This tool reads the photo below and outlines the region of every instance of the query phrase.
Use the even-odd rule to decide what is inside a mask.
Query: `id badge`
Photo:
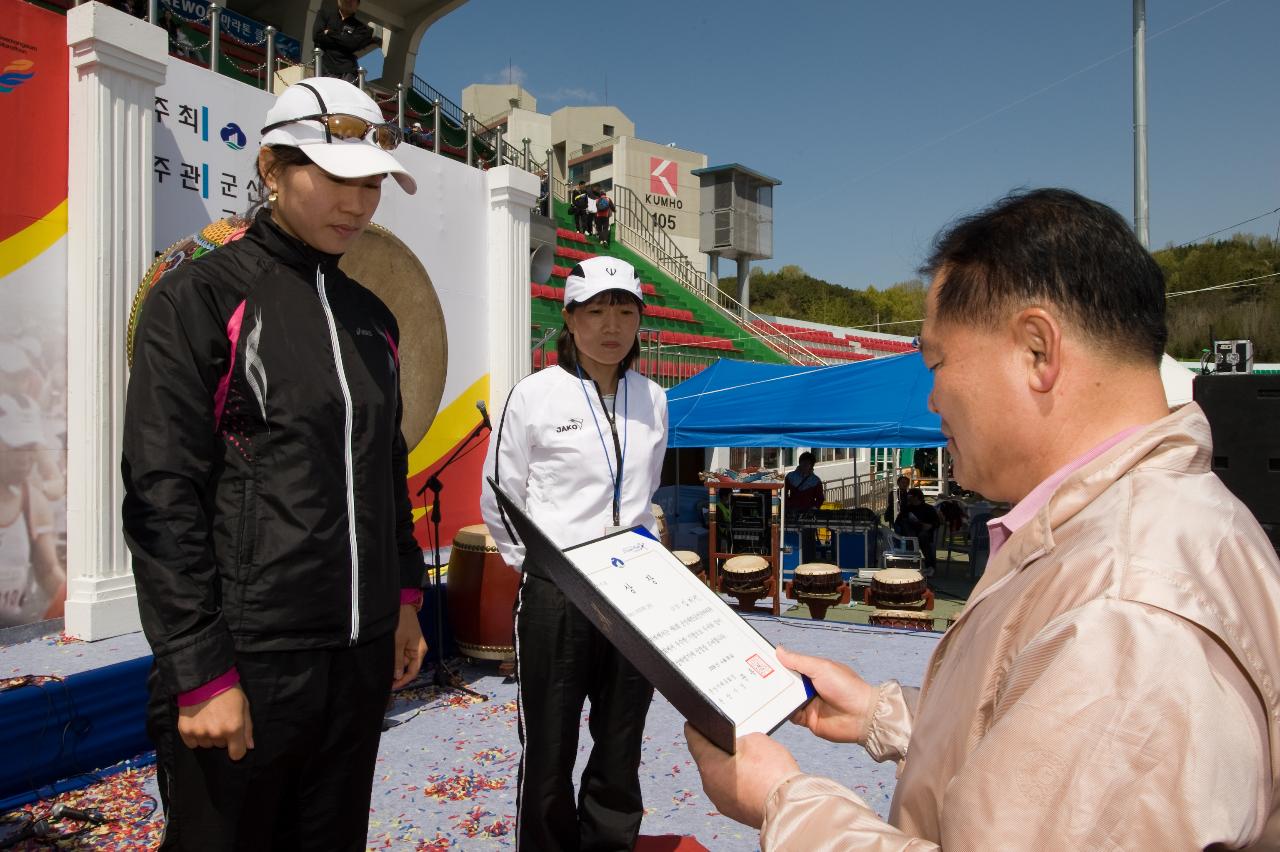
[[[630,526],[622,526],[606,525],[604,528],[604,535],[606,536],[630,529]]]

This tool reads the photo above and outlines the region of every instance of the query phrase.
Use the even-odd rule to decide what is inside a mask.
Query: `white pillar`
[[[65,632],[78,638],[94,640],[139,630],[136,594],[119,520],[123,488],[119,470],[126,376],[125,337],[131,295],[151,262],[153,251],[152,190],[152,135],[155,88],[165,79],[167,42],[165,30],[95,2],[68,10],[67,35],[70,52],[68,212],[68,443],[67,540],[68,594],[65,612]]]
[[[511,166],[500,166],[487,171],[489,192],[488,267],[490,401],[495,412],[500,410],[512,386],[531,371],[530,210],[536,203],[540,185],[537,176]]]

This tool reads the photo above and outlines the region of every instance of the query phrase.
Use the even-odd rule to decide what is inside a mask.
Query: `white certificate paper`
[[[564,555],[606,601],[652,644],[689,684],[733,722],[736,736],[771,732],[812,695],[802,678],[779,664],[773,646],[662,545],[639,531],[629,530],[565,550]],[[596,602],[596,619],[611,617]]]

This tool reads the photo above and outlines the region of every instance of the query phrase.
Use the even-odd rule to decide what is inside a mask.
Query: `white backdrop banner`
[[[170,56],[165,83],[156,89],[153,173],[155,192],[155,245],[158,251],[196,232],[213,220],[245,213],[261,188],[257,174],[256,159],[263,117],[274,100],[273,95]]]
[[[443,308],[449,347],[444,393],[433,428],[410,456],[411,485],[450,452],[475,424],[475,399],[488,399],[488,342],[486,268],[488,237],[488,190],[484,172],[420,148],[402,144],[395,154],[417,180],[418,193],[408,197],[394,181],[387,181],[374,221],[393,232],[412,250],[426,269]],[[275,96],[170,56],[167,80],[157,91],[154,169],[155,209],[155,245],[158,251],[201,230],[210,221],[244,213],[263,190],[255,167],[260,131]],[[446,529],[478,521],[478,506],[472,512],[470,496],[453,504],[465,513],[449,512],[454,516]],[[478,481],[483,449],[457,467],[461,478]],[[404,383],[422,379],[405,374]]]

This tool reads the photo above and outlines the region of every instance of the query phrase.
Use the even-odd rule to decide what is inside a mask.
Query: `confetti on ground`
[[[483,719],[490,719],[496,716],[506,715],[510,715],[514,717],[517,711],[517,702],[513,700],[503,703],[490,705],[479,712],[479,716]]]
[[[514,828],[514,816],[508,817],[500,817],[480,806],[477,806],[466,814],[459,816],[451,817],[458,827],[470,839],[504,837],[512,832]]]
[[[515,756],[515,752],[504,749],[495,747],[478,752],[474,754],[472,760],[481,766],[488,767],[512,760]]]
[[[432,685],[429,672],[414,688],[397,694],[392,711],[404,717],[383,732],[370,811],[368,849],[400,852],[510,852],[515,847],[516,779],[521,750],[516,729],[518,714],[515,684],[494,673],[492,665],[464,664],[456,668],[469,686],[491,697],[486,702]],[[758,852],[759,833],[719,815],[703,794],[683,736],[684,719],[659,696],[649,710],[642,752],[641,781],[645,807],[641,833],[648,836],[671,835],[694,837],[715,852]],[[59,844],[63,850],[154,850],[163,829],[162,813],[151,813],[157,793],[154,772],[150,767],[107,777],[92,786],[45,801],[17,815],[47,816],[55,801],[98,809],[120,820]],[[916,683],[938,639],[825,631],[763,619],[755,622],[766,637],[814,655],[857,660],[859,672],[870,678],[898,677]],[[773,736],[790,749],[803,769],[833,778],[858,791],[876,812],[887,814],[894,786],[893,764],[874,764],[862,749],[832,745],[795,726],[785,726]],[[107,643],[64,643],[76,647],[50,647],[59,641],[45,638],[0,653],[0,670],[9,676],[63,671],[65,660],[82,657],[92,666],[116,662]],[[593,744],[584,712],[578,740],[575,778],[585,765]],[[16,848],[25,852],[50,849],[31,840]],[[65,819],[54,826],[69,833],[77,826]],[[912,656],[894,659],[894,648],[906,648]],[[5,835],[17,826],[0,826],[0,849]]]
[[[508,787],[508,779],[504,777],[488,777],[479,773],[463,772],[459,767],[452,776],[432,775],[427,777],[427,783],[423,788],[423,793],[426,797],[443,801],[456,801],[474,799],[478,793],[490,791],[503,790]]]
[[[58,848],[82,850],[110,850],[114,852],[131,852],[155,848],[160,840],[164,822],[155,812],[159,804],[145,788],[154,777],[154,765],[140,768],[126,768],[82,789],[71,791],[52,799],[46,799],[0,817],[7,825],[16,825],[28,818],[47,821],[54,806],[62,804],[82,810],[98,810],[109,822],[82,832],[84,824],[69,819],[46,822],[53,834],[42,841],[28,840],[11,847],[16,850],[44,850],[56,844]]]
[[[25,686],[40,686],[52,682],[58,682],[63,679],[57,676],[39,675],[23,675],[15,677],[0,679],[0,693],[13,689]]]

